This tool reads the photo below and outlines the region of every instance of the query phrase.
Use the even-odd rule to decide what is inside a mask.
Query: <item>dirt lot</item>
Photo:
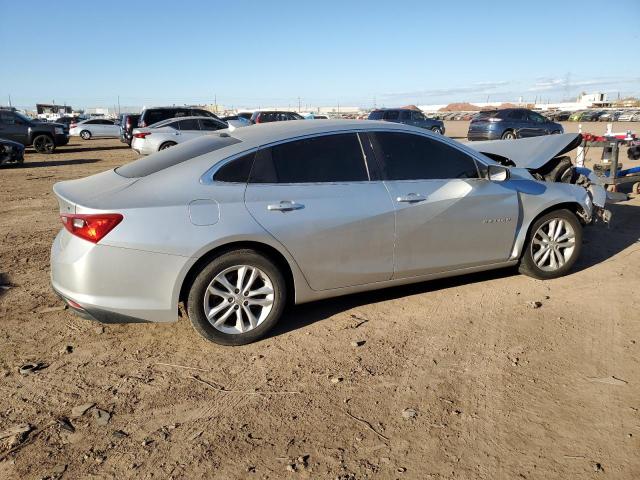
[[[100,172],[136,158],[134,152],[115,140],[73,141],[50,157],[28,151],[24,168],[0,170],[0,307],[0,432],[27,423],[32,431],[0,439],[0,479],[217,478],[258,478],[539,479],[640,478],[640,198],[613,205],[613,225],[588,228],[581,260],[572,275],[553,281],[537,281],[507,270],[334,299],[290,309],[274,336],[248,347],[218,347],[199,338],[185,319],[170,325],[101,326],[70,314],[49,288],[49,247],[61,224],[51,187],[55,182]],[[46,368],[23,376],[18,368],[29,361],[46,364]],[[447,122],[448,135],[464,136],[467,122]],[[604,124],[589,124],[591,131],[602,131]]]

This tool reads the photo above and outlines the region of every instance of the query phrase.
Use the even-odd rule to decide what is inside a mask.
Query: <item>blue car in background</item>
[[[381,120],[410,125],[431,130],[435,133],[444,135],[445,131],[444,123],[440,120],[432,119],[425,116],[422,111],[408,108],[400,108],[398,109],[377,109],[372,111],[368,116],[368,120]]]
[[[479,112],[471,119],[467,136],[469,141],[480,140],[513,139],[565,133],[561,124],[556,123],[537,113],[527,109],[517,108]]]

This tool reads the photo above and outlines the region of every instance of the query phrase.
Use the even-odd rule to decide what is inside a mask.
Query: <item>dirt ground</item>
[[[640,198],[610,206],[615,216],[609,229],[601,225],[586,229],[583,254],[572,275],[552,281],[537,281],[508,270],[480,274],[328,300],[290,309],[273,336],[256,344],[232,348],[213,345],[197,336],[186,319],[167,325],[141,324],[104,326],[79,318],[65,309],[49,287],[49,248],[61,225],[52,186],[57,181],[90,175],[135,159],[135,153],[116,140],[75,140],[48,157],[28,151],[24,168],[0,169],[0,438],[0,479],[328,478],[333,479],[640,479]],[[447,122],[448,135],[464,136],[467,122]],[[29,362],[43,363],[42,369],[22,376],[18,368]],[[32,431],[15,434],[6,431],[23,424]],[[586,130],[601,132],[605,124],[586,124]],[[588,157],[600,158],[595,148]]]

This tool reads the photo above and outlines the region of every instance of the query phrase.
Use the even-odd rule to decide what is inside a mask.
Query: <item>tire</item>
[[[551,134],[551,135],[560,134],[560,131],[558,130],[554,130],[556,131],[552,131]]]
[[[159,151],[162,150],[164,150],[172,147],[176,145],[176,143],[174,142],[165,142],[160,146]]]
[[[84,140],[90,140],[92,136],[91,132],[87,130],[82,130],[80,133],[80,137]]]
[[[265,336],[267,332],[273,328],[281,317],[286,301],[286,284],[282,273],[271,260],[256,251],[248,249],[239,249],[224,253],[202,268],[195,278],[190,288],[187,300],[187,312],[193,327],[201,336],[212,342],[223,345],[242,345],[253,342]],[[244,289],[251,287],[247,296],[236,288],[231,291],[218,280],[224,277],[230,287],[236,287],[240,269],[248,267],[244,275]],[[213,321],[208,320],[205,311],[206,304]],[[253,322],[248,318],[247,309],[253,316]],[[255,302],[263,302],[263,305],[251,304],[251,299]],[[257,272],[255,278],[249,268]],[[246,284],[254,277],[252,285]],[[244,332],[237,328],[240,323]]]
[[[50,135],[44,134],[38,134],[33,140],[33,146],[37,153],[50,154],[55,151],[55,143],[53,139]]]
[[[512,140],[518,138],[513,130],[507,130],[502,134],[501,139],[506,140]]]
[[[543,280],[557,278],[565,275],[573,266],[580,254],[582,243],[582,226],[575,214],[565,209],[560,209],[548,213],[537,219],[532,226],[524,248],[519,267],[520,273],[534,278]],[[544,247],[540,246],[540,241],[543,237],[539,236],[540,229],[548,237],[550,222],[555,221],[564,222],[558,235],[560,240],[572,231],[573,235],[573,243],[571,247],[571,237],[554,245],[567,244],[565,248],[560,247],[556,249],[549,248],[550,254],[538,254]],[[564,263],[559,263],[560,258]]]
[[[435,127],[431,128],[431,131],[436,134],[441,135],[442,135],[442,131],[440,127]]]

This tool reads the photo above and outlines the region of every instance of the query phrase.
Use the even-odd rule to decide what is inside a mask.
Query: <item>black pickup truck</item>
[[[69,128],[63,124],[55,123],[41,122],[30,118],[12,109],[0,109],[0,137],[20,143],[25,146],[32,146],[39,153],[53,153],[58,146],[66,145],[69,141]]]

